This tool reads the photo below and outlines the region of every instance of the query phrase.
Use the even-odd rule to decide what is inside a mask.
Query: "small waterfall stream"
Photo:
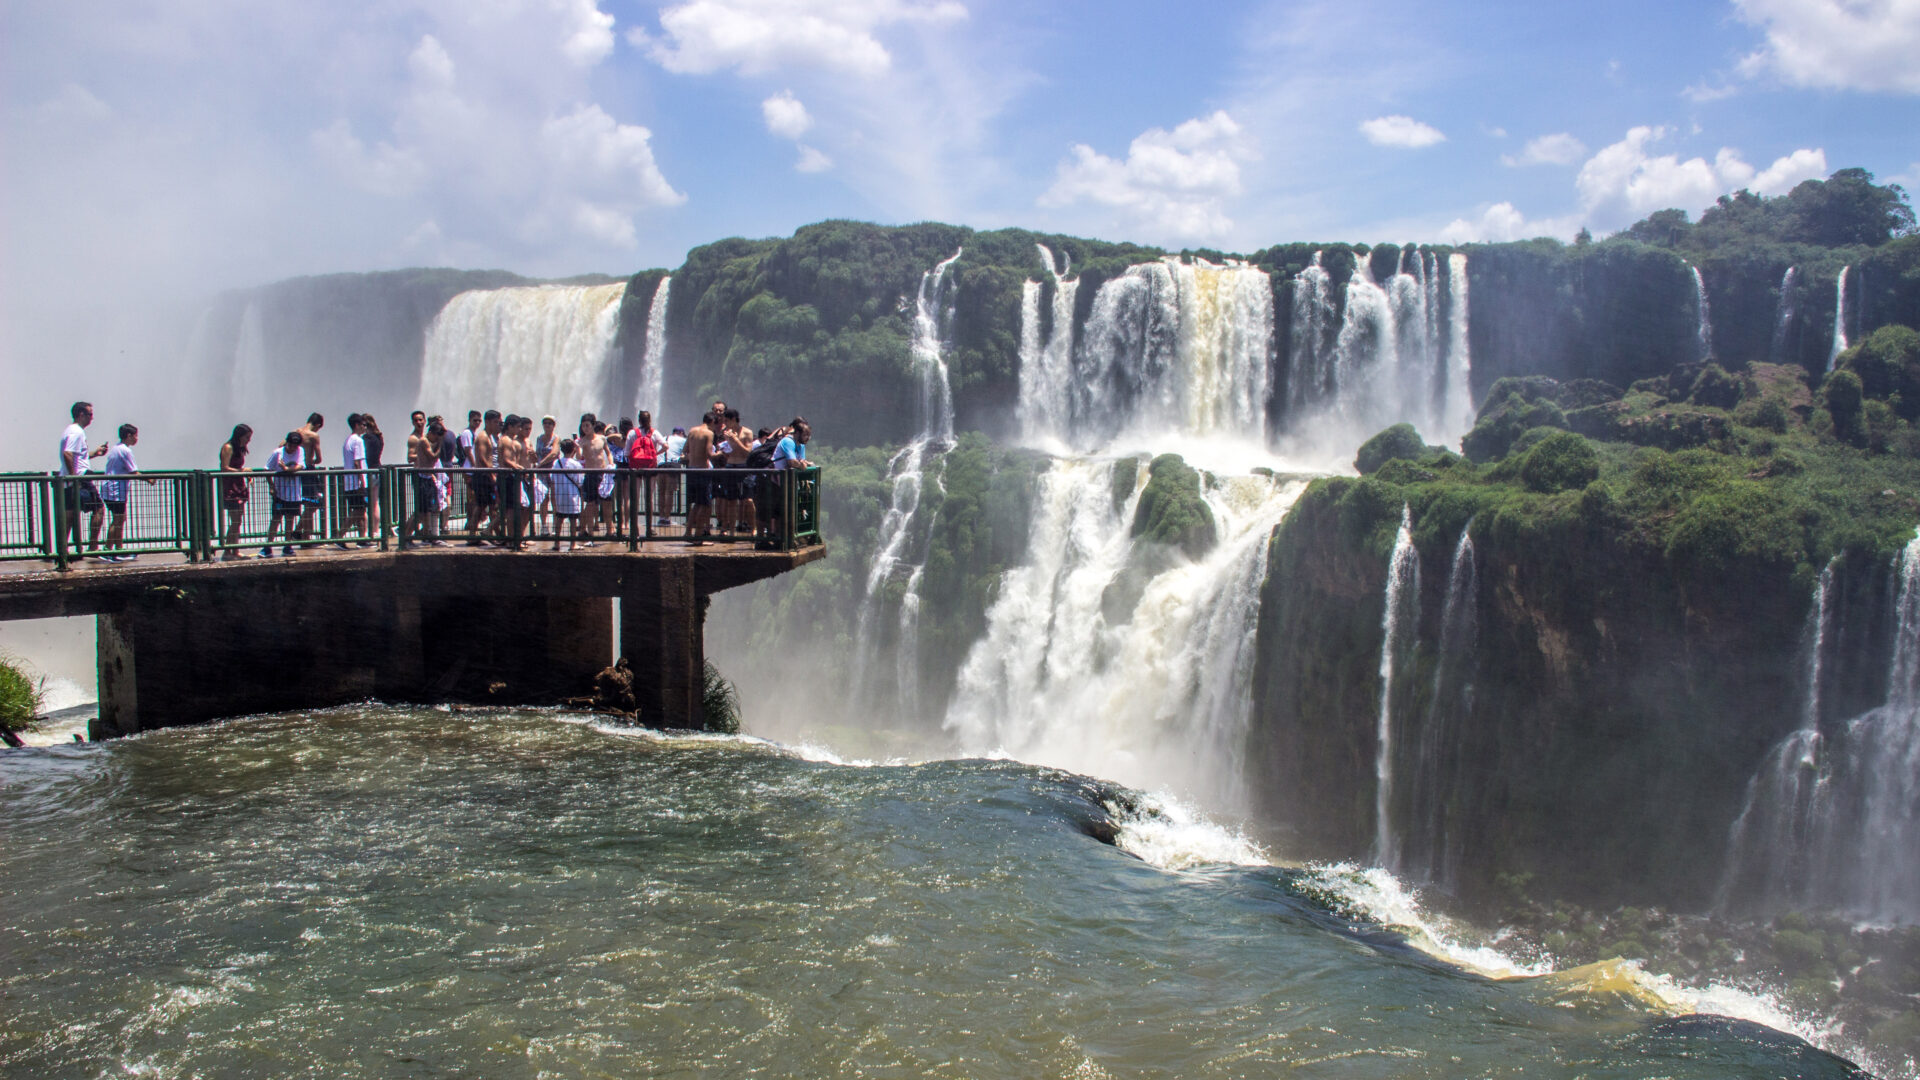
[[[1399,851],[1391,816],[1393,793],[1393,691],[1396,660],[1401,640],[1417,621],[1417,614],[1402,610],[1418,603],[1418,553],[1413,544],[1410,506],[1403,505],[1403,514],[1389,562],[1382,616],[1382,643],[1379,667],[1380,691],[1377,719],[1375,768],[1376,780],[1374,861],[1392,870],[1399,867]]]
[[[1065,267],[1056,270],[1055,254],[1044,245],[1034,245],[1053,282],[1054,289],[1046,336],[1041,338],[1040,307],[1043,282],[1026,281],[1023,293],[1020,387],[1016,414],[1027,440],[1067,443],[1073,411],[1074,354],[1073,323],[1079,280],[1066,276],[1071,270],[1070,259]]]
[[[1831,372],[1833,364],[1849,346],[1847,331],[1848,312],[1847,307],[1847,283],[1851,267],[1843,267],[1836,281],[1835,306],[1832,340],[1826,369]]]
[[[1704,364],[1713,358],[1712,332],[1710,306],[1703,278],[1698,268],[1690,265],[1689,267],[1693,281],[1697,322],[1696,338],[1697,346],[1697,359]]]
[[[1453,885],[1460,838],[1451,833],[1450,802],[1457,796],[1465,719],[1470,715],[1473,696],[1473,664],[1478,644],[1478,576],[1470,522],[1462,530],[1454,553],[1441,620],[1441,636],[1429,701],[1419,738],[1409,790],[1410,820],[1416,825],[1402,854],[1407,871],[1446,887]]]
[[[636,410],[652,411],[657,422],[664,417],[662,397],[666,359],[668,306],[670,297],[671,274],[660,278],[649,308],[646,343],[639,379]]]
[[[1769,349],[1769,361],[1775,363],[1786,363],[1789,336],[1797,313],[1798,295],[1798,268],[1790,265],[1784,273],[1778,288],[1777,312]]]

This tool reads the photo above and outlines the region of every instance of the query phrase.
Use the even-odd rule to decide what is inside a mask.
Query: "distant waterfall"
[[[650,305],[645,349],[640,372],[636,411],[650,411],[657,422],[663,418],[662,398],[666,356],[668,307],[670,295],[671,275],[663,275],[658,284]]]
[[[1055,286],[1048,330],[1043,341],[1040,332],[1040,305],[1042,282],[1028,281],[1023,292],[1021,361],[1018,418],[1028,440],[1054,439],[1065,442],[1072,427],[1074,368],[1074,316],[1079,280],[1067,277],[1071,265],[1056,270],[1054,253],[1042,244],[1035,247]]]
[[[248,301],[241,317],[232,365],[233,377],[229,392],[232,412],[237,416],[256,417],[267,409],[270,372],[259,300]]]
[[[1392,870],[1399,865],[1399,852],[1391,820],[1393,789],[1393,688],[1396,658],[1404,628],[1410,630],[1418,618],[1403,618],[1403,607],[1418,602],[1418,555],[1413,543],[1410,506],[1403,506],[1403,515],[1389,562],[1382,620],[1382,643],[1379,667],[1380,689],[1376,738],[1376,821],[1374,857],[1378,864]]]
[[[1233,805],[1239,797],[1239,759],[1250,715],[1249,692],[1259,600],[1269,536],[1305,485],[1264,476],[1203,477],[1203,497],[1215,516],[1221,541],[1198,561],[1132,539],[1131,522],[1148,474],[1142,461],[1131,489],[1116,491],[1113,459],[1058,458],[1042,480],[1024,563],[1007,572],[987,613],[987,631],[967,655],[945,725],[967,753],[1001,753],[1143,786],[1170,788],[1216,805]]]
[[[920,583],[932,527],[919,513],[929,456],[940,457],[953,445],[953,414],[946,356],[953,314],[949,269],[963,254],[960,250],[925,273],[916,297],[914,331],[909,351],[920,383],[917,437],[890,461],[891,495],[867,578],[856,627],[853,685],[857,692],[868,689],[869,672],[880,647],[878,619],[885,584],[906,575],[895,630],[894,705],[910,718],[918,709],[917,645]],[[941,483],[936,471],[932,483]],[[910,548],[918,557],[909,559]]]
[[[1803,724],[1776,747],[1750,784],[1747,804],[1732,830],[1722,906],[1768,912],[1791,906],[1814,906],[1877,923],[1920,923],[1920,533],[1900,555],[1894,600],[1897,624],[1889,663],[1886,702],[1835,729],[1821,725],[1822,654],[1830,631],[1833,564],[1823,574],[1808,634],[1814,656],[1808,660],[1809,684]]]
[[[1472,666],[1478,644],[1477,567],[1469,524],[1462,529],[1452,563],[1441,623],[1441,638],[1425,720],[1422,724],[1409,791],[1410,819],[1415,825],[1412,849],[1402,851],[1407,868],[1446,887],[1453,883],[1460,838],[1451,832],[1449,801],[1457,795],[1463,749],[1458,745],[1471,709],[1473,693]]]
[[[1345,287],[1344,310],[1336,330],[1331,328],[1335,307],[1330,278],[1317,260],[1295,276],[1289,338],[1287,413],[1283,426],[1289,443],[1304,451],[1353,446],[1391,423],[1410,422],[1429,440],[1453,442],[1470,429],[1473,419],[1466,255],[1452,254],[1444,261],[1425,250],[1402,250],[1393,276],[1383,285],[1373,278],[1370,258],[1361,254]]]
[[[496,408],[533,415],[564,415],[603,407],[612,368],[619,311],[625,283],[597,286],[539,286],[467,291],[451,298],[428,328],[418,400],[427,411],[443,413],[452,424],[470,408]]]
[[[1074,375],[1066,402],[1066,421],[1054,430],[1080,449],[1096,449],[1123,435],[1172,431],[1257,437],[1264,431],[1272,321],[1272,286],[1265,272],[1233,261],[1223,265],[1172,258],[1135,266],[1100,286],[1073,356]],[[1056,310],[1054,337],[1063,333],[1061,313]]]
[[[1849,346],[1847,331],[1847,282],[1850,271],[1850,266],[1843,268],[1836,282],[1835,307],[1832,341],[1826,369],[1830,372],[1834,363]]]
[[[1784,273],[1778,288],[1777,312],[1769,350],[1769,362],[1782,363],[1787,361],[1789,336],[1797,311],[1798,296],[1797,291],[1798,274],[1797,267],[1790,266]]]
[[[1702,275],[1698,268],[1690,265],[1690,270],[1694,286],[1697,323],[1696,338],[1698,360],[1704,363],[1712,358],[1712,336],[1710,306]]]

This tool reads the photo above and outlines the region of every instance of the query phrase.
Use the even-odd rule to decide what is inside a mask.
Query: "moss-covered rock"
[[[1390,459],[1418,459],[1427,454],[1428,448],[1412,424],[1403,422],[1388,427],[1367,440],[1359,449],[1355,461],[1356,470],[1363,475],[1374,473]]]
[[[1596,479],[1599,473],[1598,455],[1592,444],[1581,435],[1566,431],[1556,431],[1544,437],[1528,451],[1520,467],[1521,480],[1533,491],[1549,494],[1583,488]]]
[[[1215,546],[1218,540],[1215,520],[1202,495],[1202,476],[1178,455],[1166,454],[1154,458],[1149,467],[1149,479],[1139,498],[1130,535],[1180,549],[1193,558],[1199,558]]]

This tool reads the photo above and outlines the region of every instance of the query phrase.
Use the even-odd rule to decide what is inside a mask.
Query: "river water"
[[[0,765],[0,1070],[10,1076],[413,1076],[1372,1077],[1842,1077],[1853,1068],[1798,1039],[1740,1021],[1668,1015],[1611,968],[1498,980],[1441,961],[1351,913],[1327,888],[1329,871],[1232,864],[1238,838],[1102,782],[1005,760],[852,765],[749,738],[647,735],[546,712],[468,712],[371,706],[158,732],[115,742],[12,750]]]

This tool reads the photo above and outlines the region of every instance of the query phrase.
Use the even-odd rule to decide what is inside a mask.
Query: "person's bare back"
[[[687,432],[685,446],[683,452],[683,464],[689,468],[711,468],[711,459],[715,433],[704,422]]]

